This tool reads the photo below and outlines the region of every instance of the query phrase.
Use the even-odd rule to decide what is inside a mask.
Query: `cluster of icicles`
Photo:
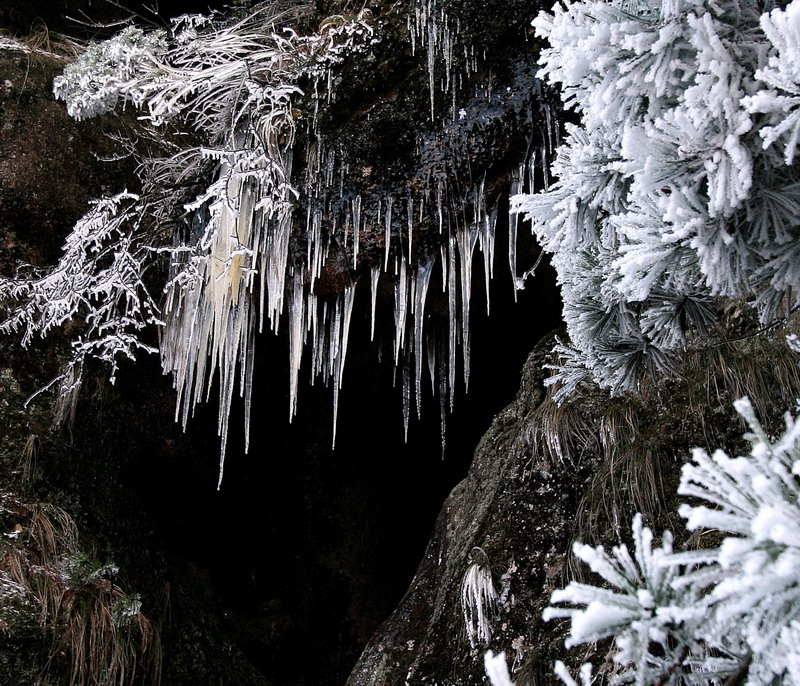
[[[255,337],[265,321],[276,332],[283,317],[289,337],[290,419],[296,413],[299,376],[305,349],[310,351],[311,379],[331,384],[334,399],[333,440],[335,444],[338,403],[359,276],[369,280],[373,337],[379,281],[390,280],[394,293],[394,362],[402,377],[403,413],[406,434],[412,409],[420,410],[425,367],[434,393],[439,398],[444,442],[446,413],[452,408],[460,348],[466,385],[470,366],[470,310],[473,258],[476,247],[482,250],[487,286],[493,270],[496,208],[488,207],[482,183],[467,193],[441,183],[424,193],[358,195],[345,191],[346,165],[318,134],[315,116],[310,126],[312,144],[306,149],[304,178],[298,189],[291,186],[295,124],[289,99],[245,117],[227,151],[207,153],[220,163],[216,183],[193,207],[201,227],[201,254],[175,261],[168,289],[160,349],[164,371],[172,373],[178,394],[177,415],[185,427],[195,405],[209,396],[215,374],[219,375],[219,429],[222,445],[220,476],[221,482],[231,405],[236,388],[244,400],[245,448],[249,442]],[[454,27],[432,0],[422,0],[410,22],[415,43],[427,49],[433,113],[435,89],[452,94],[454,118],[456,85],[465,75],[453,76]],[[448,305],[447,331],[426,331],[426,303],[431,284],[440,284]],[[318,295],[314,288],[334,259],[344,262],[345,283],[336,294]],[[533,192],[534,166],[546,157],[530,153],[513,176],[510,193]],[[427,255],[416,249],[414,227],[422,223],[439,227],[438,248]],[[516,216],[511,216],[508,259],[517,290],[525,280],[516,276]],[[360,253],[368,235],[371,248],[369,261]],[[376,260],[373,248],[383,240],[383,254]],[[469,50],[463,51],[469,65],[475,62]],[[436,86],[435,73],[448,75]],[[300,197],[304,216],[295,208]],[[292,250],[304,244],[304,255]]]

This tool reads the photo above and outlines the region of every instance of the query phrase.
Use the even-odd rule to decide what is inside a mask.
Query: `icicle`
[[[438,219],[439,233],[441,234],[443,230],[443,226],[444,222],[443,217],[443,185],[440,180],[437,184],[436,199],[437,197],[437,213]]]
[[[326,338],[328,315],[328,302],[325,298],[321,300],[322,313],[316,328],[316,335],[314,339],[312,354],[312,382],[318,376],[322,374],[325,364],[325,356],[327,349]]]
[[[407,224],[407,232],[408,244],[407,259],[410,265],[412,257],[413,232],[414,220],[414,203],[413,196],[409,195],[408,199],[407,210],[408,219]]]
[[[558,117],[554,115],[551,106],[548,104],[544,106],[545,118],[546,140],[546,148],[542,151],[541,160],[544,182],[544,190],[548,190],[550,186],[549,169],[549,161],[553,156],[558,145],[558,140],[560,135],[559,128]]]
[[[370,340],[374,341],[375,324],[376,314],[377,289],[380,273],[380,266],[373,266],[371,269],[371,317]]]
[[[458,330],[457,287],[456,262],[457,246],[456,237],[452,234],[449,239],[448,254],[448,276],[447,280],[448,304],[448,372],[447,376],[448,382],[450,405],[450,410],[453,410],[456,370],[456,353]]]
[[[404,439],[407,444],[408,438],[408,434],[410,413],[411,395],[410,372],[408,361],[404,359],[402,366],[402,405],[404,429]]]
[[[384,271],[387,271],[390,249],[391,230],[392,220],[392,213],[393,199],[390,195],[387,200],[387,204],[385,218],[385,244],[384,267]]]
[[[429,16],[427,27],[427,61],[429,80],[430,110],[431,121],[435,121],[435,66],[437,35],[436,26]]]
[[[297,395],[299,371],[301,363],[304,340],[305,301],[303,289],[303,281],[299,274],[294,276],[288,314],[290,320],[289,329],[289,369],[290,381],[289,404],[289,420],[291,421],[296,414],[297,406]]]
[[[442,242],[439,247],[440,253],[439,257],[442,270],[442,293],[447,293],[448,277],[448,251],[446,243]]]
[[[443,10],[441,12],[441,39],[443,60],[445,65],[445,69],[444,82],[442,86],[443,93],[447,93],[451,87],[451,77],[453,62],[453,42],[448,25],[448,19]]]
[[[431,385],[430,391],[432,396],[435,396],[437,392],[437,379],[436,375],[438,355],[437,354],[437,338],[434,332],[429,329],[426,338],[426,343],[425,347],[427,354],[427,361],[428,373]]]
[[[317,296],[312,293],[308,293],[306,296],[306,304],[305,308],[306,312],[306,338],[310,337],[313,344],[315,342],[318,328],[318,311]]]
[[[543,190],[548,190],[550,186],[549,170],[549,166],[548,161],[550,159],[549,155],[545,149],[543,148],[540,155],[540,160],[543,178]]]
[[[400,258],[398,279],[395,285],[395,365],[399,364],[399,357],[400,351],[403,347],[405,334],[408,297],[408,285],[406,265],[404,260]]]
[[[442,459],[445,457],[446,441],[446,421],[449,397],[452,392],[452,388],[448,388],[445,360],[444,355],[439,355],[439,388],[440,422],[441,433]],[[450,400],[450,408],[452,412],[452,403]]]
[[[423,342],[424,311],[428,288],[433,268],[433,261],[429,260],[424,263],[419,264],[416,271],[414,302],[414,326],[415,382],[415,395],[418,419],[421,412],[421,378],[422,374]]]
[[[359,232],[361,220],[361,196],[359,195],[353,199],[352,204],[353,230],[353,270],[356,270],[359,248]]]
[[[484,259],[485,289],[486,295],[486,305],[487,317],[490,313],[490,281],[493,277],[493,270],[495,246],[495,233],[497,214],[497,209],[495,206],[488,214],[484,213],[481,225],[481,248]]]
[[[511,276],[513,289],[514,299],[517,303],[517,291],[521,289],[517,276],[517,237],[519,214],[509,210],[508,259],[509,268]],[[522,191],[523,182],[527,160],[523,160],[519,168],[512,173],[510,188],[510,197],[520,194]],[[524,282],[521,286],[524,287]]]
[[[247,352],[242,393],[244,400],[245,445],[244,450],[245,454],[249,453],[251,421],[253,379],[255,349],[255,345],[249,345]]]
[[[462,349],[464,364],[463,374],[465,385],[468,389],[470,358],[470,308],[472,273],[472,258],[477,239],[477,228],[473,225],[469,226],[465,225],[456,230],[457,248],[459,254],[461,281],[460,285],[461,299],[461,313]]]
[[[335,328],[337,343],[335,356],[331,361],[336,365],[331,371],[334,376],[333,383],[334,394],[333,405],[333,426],[332,447],[335,448],[338,422],[338,406],[339,392],[341,388],[348,344],[350,326],[355,292],[355,284],[351,284],[345,288],[343,295],[339,296],[336,303],[337,323]]]
[[[536,163],[537,158],[536,149],[532,149],[527,165],[526,174],[521,181],[521,192],[535,193],[535,176],[537,161]]]
[[[342,315],[340,331],[340,339],[337,353],[335,374],[336,374],[335,382],[338,387],[342,387],[344,369],[348,345],[355,291],[355,284],[351,284],[345,288],[342,298],[342,304],[341,309]]]
[[[454,74],[454,59],[456,38],[460,31],[460,23],[456,20],[454,30],[444,8],[439,7],[435,0],[420,0],[415,7],[413,19],[409,16],[408,24],[412,43],[412,54],[416,54],[417,41],[427,50],[426,59],[430,104],[431,121],[435,119],[436,92],[436,71],[437,61],[441,61],[444,71],[440,85],[442,92],[452,94],[455,98],[456,80],[461,81],[462,74]],[[465,66],[468,71],[473,68],[468,60]],[[465,55],[468,49],[464,47]]]
[[[312,218],[311,243],[313,248],[312,253],[312,259],[310,263],[310,272],[311,276],[310,283],[310,289],[313,289],[316,279],[320,277],[324,261],[324,248],[322,238],[322,222],[323,216],[321,210],[316,209],[313,213]]]

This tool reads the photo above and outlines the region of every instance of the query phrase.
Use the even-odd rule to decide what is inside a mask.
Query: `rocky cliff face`
[[[517,399],[497,416],[477,447],[468,476],[447,496],[422,562],[402,602],[371,639],[349,679],[348,686],[381,686],[420,683],[447,685],[483,683],[483,658],[486,651],[504,651],[517,686],[560,682],[551,671],[556,658],[577,666],[588,659],[602,665],[601,675],[613,669],[606,656],[608,646],[599,645],[594,651],[565,650],[567,622],[544,623],[541,618],[553,591],[588,573],[570,555],[573,540],[610,546],[625,540],[633,513],[641,511],[654,531],[672,530],[683,549],[698,544],[686,534],[677,515],[676,488],[681,466],[687,461],[691,447],[722,448],[732,453],[743,450],[740,424],[731,403],[746,394],[755,401],[760,415],[779,431],[783,409],[791,406],[800,386],[800,369],[783,340],[784,332],[760,332],[748,313],[741,311],[732,316],[730,325],[708,349],[685,355],[674,378],[647,380],[640,395],[612,398],[588,386],[559,407],[544,389],[548,353],[555,339],[546,337],[527,358]],[[489,571],[500,603],[487,616],[491,634],[471,640],[462,587],[475,562]]]
[[[508,268],[505,209],[512,176],[524,154],[535,94],[521,76],[532,58],[526,39],[527,11],[519,5],[455,3],[448,34],[442,16],[416,15],[412,6],[376,2],[371,11],[384,33],[370,61],[351,65],[337,77],[336,94],[318,123],[337,152],[337,169],[351,169],[340,210],[361,194],[365,216],[390,194],[398,196],[392,242],[412,270],[421,256],[443,254],[438,213],[497,211],[497,276],[491,284],[492,319],[485,314],[482,260],[477,258],[473,298],[471,395],[465,397],[459,369],[443,449],[438,400],[423,387],[424,408],[419,421],[409,409],[409,439],[404,442],[402,393],[391,364],[394,330],[395,274],[378,288],[377,343],[370,343],[369,272],[386,258],[385,213],[379,232],[363,232],[359,268],[334,253],[317,286],[318,295],[332,294],[361,277],[354,310],[351,352],[340,400],[338,448],[332,452],[330,389],[302,390],[298,414],[291,428],[283,421],[287,409],[286,336],[261,338],[257,352],[256,424],[249,458],[237,437],[231,443],[224,490],[216,492],[215,408],[200,408],[186,435],[172,422],[174,395],[153,358],[123,367],[113,387],[100,366],[90,370],[72,425],[61,431],[50,430],[51,398],[45,395],[27,407],[24,402],[55,375],[81,322],[23,351],[12,336],[2,339],[2,484],[26,503],[53,502],[75,520],[82,547],[101,565],[112,560],[121,570],[112,582],[142,596],[142,610],[161,634],[164,684],[344,683],[365,642],[404,592],[444,496],[463,475],[478,437],[513,392],[519,367],[534,340],[558,323],[558,295],[544,266],[541,287],[520,292],[515,306]],[[134,122],[130,114],[75,123],[52,97],[49,86],[65,62],[43,55],[69,26],[59,3],[45,18],[52,35],[18,6],[0,7],[6,28],[25,39],[26,50],[3,50],[1,68],[0,269],[11,277],[21,262],[46,267],[58,259],[62,242],[91,199],[126,188],[140,190],[130,158],[109,164],[122,151],[106,134],[129,135]],[[47,664],[48,647],[61,629],[57,623],[12,637],[2,654],[2,682],[15,683],[32,679]],[[433,276],[425,328],[447,330],[448,301]],[[477,89],[463,45],[481,39],[494,46],[483,62],[484,89]],[[66,649],[48,668],[51,683],[69,683],[70,655]],[[535,260],[535,247],[522,235],[518,254],[520,270]],[[319,6],[310,23],[350,10],[334,2]],[[438,93],[449,78],[463,81],[457,93],[466,115],[453,112],[455,87]],[[448,182],[454,198],[437,200],[430,183]],[[460,52],[449,64],[440,42],[458,40]],[[431,119],[430,79],[435,89]]]

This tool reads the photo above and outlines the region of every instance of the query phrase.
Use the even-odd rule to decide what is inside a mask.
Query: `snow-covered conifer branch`
[[[626,545],[615,546],[609,554],[601,547],[593,548],[576,542],[572,551],[609,585],[611,589],[575,582],[553,593],[551,602],[583,606],[578,608],[548,607],[543,616],[545,621],[565,616],[571,618],[571,629],[567,647],[613,637],[618,648],[613,661],[623,669],[614,679],[615,683],[655,683],[663,674],[689,672],[689,656],[698,654],[699,648],[690,629],[675,621],[675,609],[692,603],[697,597],[689,590],[675,591],[673,583],[680,570],[678,566],[665,565],[664,561],[672,554],[672,538],[669,532],[664,533],[661,547],[653,548],[653,537],[649,528],[643,526],[641,515],[636,515],[632,527],[634,550],[632,555]]]
[[[692,463],[684,466],[678,493],[705,501],[704,505],[682,505],[679,511],[687,520],[687,529],[716,529],[728,535],[710,558],[710,567],[698,576],[697,586],[711,585],[701,604],[708,619],[704,628],[709,643],[722,643],[733,632],[752,654],[750,673],[752,680],[765,683],[784,674],[787,654],[785,638],[795,631],[793,624],[800,615],[800,433],[800,422],[787,414],[785,434],[772,441],[759,423],[747,398],[736,402],[736,408],[752,432],[746,436],[753,445],[749,455],[733,458],[718,450],[711,457],[701,450],[694,451]]]
[[[487,651],[484,657],[485,670],[488,678],[493,686],[514,686],[510,678],[504,652],[494,655],[491,651]]]
[[[562,89],[565,105],[580,114],[581,126],[571,125],[550,169],[558,181],[543,194],[513,197],[512,208],[532,219],[535,235],[550,253],[561,284],[565,317],[572,345],[567,370],[557,376],[573,388],[578,363],[600,383],[615,392],[635,388],[642,371],[669,372],[673,353],[686,345],[687,336],[705,336],[718,317],[718,297],[750,297],[765,323],[775,317],[800,285],[799,169],[791,165],[799,133],[800,78],[795,16],[800,10],[797,0],[762,17],[754,0],[727,0],[713,5],[682,0],[639,3],[634,11],[620,3],[576,2],[541,13],[533,23],[538,34],[550,42],[541,54],[541,76]],[[783,157],[771,145],[781,140]]]
[[[617,646],[613,661],[624,669],[613,678],[615,683],[657,684],[668,683],[712,684],[725,677],[746,673],[747,684],[798,683],[798,633],[800,604],[800,422],[787,414],[785,433],[771,440],[759,423],[746,397],[734,405],[749,427],[750,455],[731,458],[719,449],[711,456],[699,449],[694,451],[692,462],[684,465],[678,493],[702,504],[683,504],[679,509],[690,530],[716,530],[725,536],[718,548],[674,553],[667,533],[660,548],[652,548],[652,536],[637,514],[633,522],[634,555],[623,544],[610,551],[576,544],[574,553],[602,578],[604,585],[572,583],[552,595],[551,603],[567,602],[579,607],[549,607],[544,618],[570,617],[572,624],[567,646],[613,637]]]

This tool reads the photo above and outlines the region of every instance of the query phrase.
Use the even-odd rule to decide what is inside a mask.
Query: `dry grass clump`
[[[712,448],[739,441],[742,427],[733,410],[733,401],[747,395],[767,429],[778,430],[783,412],[793,409],[800,392],[800,356],[786,344],[786,336],[800,325],[797,316],[784,326],[745,335],[720,334],[716,341],[682,355],[672,378],[643,379],[638,393],[609,399],[606,391],[588,388],[559,405],[553,397],[556,389],[551,386],[545,400],[535,409],[530,440],[536,454],[551,464],[562,461],[592,469],[575,519],[575,538],[598,542],[612,534],[618,540],[634,512],[642,512],[646,518],[667,527],[673,526],[674,495],[680,465],[693,446]]]
[[[118,570],[113,564],[102,564],[79,549],[76,524],[63,510],[48,504],[28,504],[9,494],[0,494],[0,521],[4,534],[0,542],[0,631],[8,635],[40,641],[45,647],[39,684],[66,683],[70,686],[128,686],[135,683],[157,684],[160,679],[161,654],[158,633],[141,611],[141,601],[138,595],[127,594],[115,580]]]
[[[75,58],[85,49],[86,45],[78,40],[62,35],[53,34],[43,22],[38,22],[26,36],[18,38],[10,35],[4,31],[0,31],[0,50],[5,50],[22,53],[29,56],[43,57],[62,63],[68,62]]]

